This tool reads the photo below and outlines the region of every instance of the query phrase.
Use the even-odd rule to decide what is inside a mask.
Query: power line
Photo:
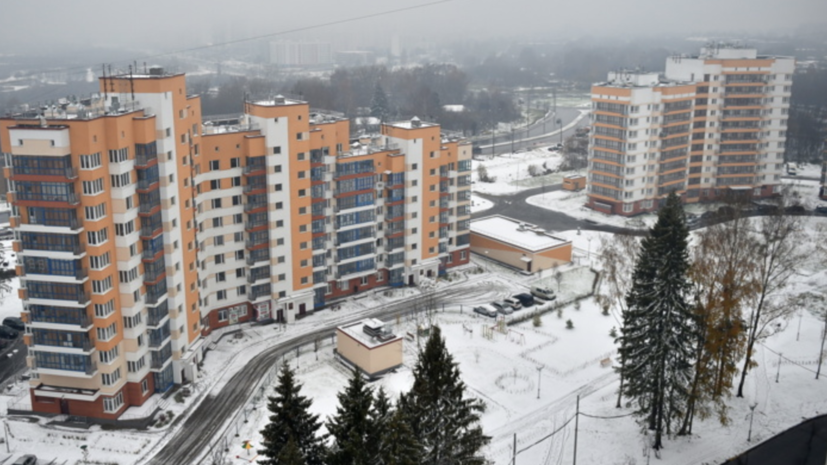
[[[136,57],[141,60],[157,58],[182,53],[197,51],[242,43],[272,37],[310,30],[378,17],[408,11],[430,7],[439,4],[448,3],[454,0],[437,0],[432,2],[398,8],[367,14],[306,26],[254,36],[222,42],[214,44],[210,44]],[[30,72],[27,76],[43,72],[61,72],[78,71],[70,74],[77,74],[81,72],[85,72],[90,67],[95,65],[81,65],[73,67],[67,68],[47,69]]]
[[[539,439],[533,443],[526,447],[517,451],[517,454],[520,454],[537,445],[556,434],[568,425],[576,416],[572,416],[572,417],[568,419],[565,423],[551,433]]]

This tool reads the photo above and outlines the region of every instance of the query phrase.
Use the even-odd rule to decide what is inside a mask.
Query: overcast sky
[[[692,2],[669,0],[584,0],[574,1],[534,0],[451,0],[412,11],[391,14],[312,30],[292,37],[329,39],[335,33],[345,44],[369,39],[380,40],[391,35],[440,39],[500,37],[561,38],[565,36],[674,33],[685,34],[759,34],[765,32],[793,32],[797,26],[827,21],[827,0],[696,0]],[[300,28],[430,2],[426,0],[320,0],[308,1],[262,0],[142,0],[134,3],[117,0],[11,0],[3,2],[0,14],[0,52],[15,52],[27,45],[45,49],[57,47],[86,47],[123,48],[139,51],[175,50],[184,47]]]

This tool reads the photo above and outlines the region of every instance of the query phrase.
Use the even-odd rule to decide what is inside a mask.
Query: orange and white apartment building
[[[471,144],[442,138],[439,126],[415,119],[386,125],[368,144],[349,144],[349,121],[310,109],[307,103],[278,97],[246,101],[244,114],[231,120],[203,122],[199,97],[186,94],[185,76],[153,68],[143,74],[101,77],[98,96],[0,119],[0,150],[8,183],[23,304],[33,409],[38,412],[116,419],[130,406],[140,406],[154,394],[194,379],[212,330],[238,322],[275,320],[288,323],[345,296],[377,287],[417,284],[423,276],[436,277],[450,267],[469,262]]]
[[[794,63],[794,58],[757,56],[757,50],[730,46],[702,48],[699,56],[674,56],[667,60],[665,73],[627,72],[609,72],[608,81],[592,86],[592,129],[590,133],[587,205],[595,210],[611,214],[630,215],[657,209],[661,200],[674,190],[688,203],[715,199],[734,191],[756,198],[771,196],[780,186]]]

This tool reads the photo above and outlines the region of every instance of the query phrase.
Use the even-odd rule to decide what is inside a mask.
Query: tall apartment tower
[[[200,100],[186,96],[184,75],[166,76],[154,69],[152,74],[100,79],[103,97],[65,108],[48,108],[40,118],[0,119],[5,173],[10,182],[9,200],[13,205],[11,221],[14,229],[26,333],[24,337],[29,349],[27,364],[32,368],[31,395],[33,410],[114,419],[129,405],[140,405],[155,392],[165,392],[175,383],[194,378],[200,353],[197,346],[201,333],[196,274],[191,272],[196,261],[193,233],[179,226],[192,219],[191,194],[178,180],[189,175],[187,160],[192,139],[196,139],[200,121]]]
[[[628,216],[657,209],[661,200],[673,190],[688,203],[716,199],[733,193],[755,198],[770,196],[779,189],[782,168],[794,59],[790,58],[758,56],[755,49],[732,47],[710,47],[693,57],[672,57],[667,60],[664,78],[657,73],[627,72],[610,72],[607,82],[594,85],[592,89],[592,126],[589,147],[588,206],[598,211]]]
[[[112,419],[176,384],[195,379],[204,350],[217,328],[249,320],[291,322],[350,295],[377,287],[419,284],[469,260],[471,144],[442,138],[439,126],[416,119],[382,126],[381,134],[351,144],[347,119],[310,109],[308,103],[277,97],[247,101],[243,115],[227,120],[202,122],[199,97],[187,96],[184,75],[170,75],[155,67],[144,74],[110,76],[100,79],[101,95],[0,120],[0,149],[8,181],[25,323],[32,407],[35,411]]]

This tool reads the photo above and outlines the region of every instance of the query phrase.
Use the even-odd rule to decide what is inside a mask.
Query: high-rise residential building
[[[22,298],[31,373],[31,403],[35,411],[113,419],[173,385],[194,379],[213,330],[237,322],[271,319],[288,323],[346,296],[377,287],[416,284],[469,260],[471,144],[442,138],[439,126],[415,119],[387,125],[368,143],[350,143],[348,120],[311,111],[307,103],[278,97],[247,101],[244,114],[233,120],[202,123],[199,97],[186,95],[184,75],[169,75],[156,68],[143,75],[118,75],[101,78],[101,95],[32,113],[0,119],[1,150],[9,186]]]
[[[672,190],[681,195],[685,202],[713,200],[733,193],[758,198],[772,195],[780,187],[792,79],[795,63],[793,58],[758,56],[755,49],[716,46],[702,49],[699,56],[674,56],[667,60],[665,74],[638,72],[611,72],[606,83],[595,84],[592,88],[592,128],[589,145],[588,206],[600,212],[629,215],[657,209],[661,200]]]
[[[270,63],[283,66],[308,66],[327,65],[333,63],[333,55],[331,43],[317,42],[302,42],[278,41],[276,42],[270,42]]]

